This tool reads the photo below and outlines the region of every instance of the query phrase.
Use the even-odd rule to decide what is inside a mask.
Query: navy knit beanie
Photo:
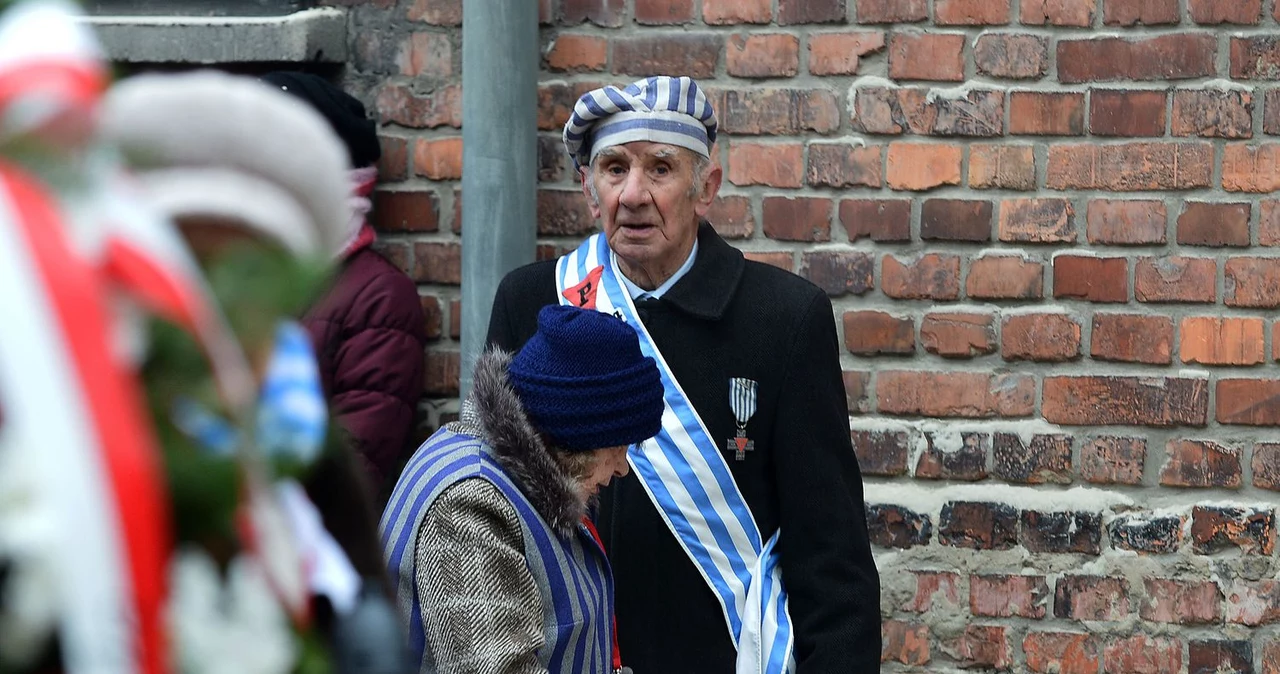
[[[614,316],[569,306],[555,305],[544,307],[538,314],[538,330],[509,364],[509,379],[533,426],[547,437],[554,446],[571,451],[586,451],[638,443],[654,437],[660,430],[663,411],[663,388],[655,361],[641,353],[636,331]]]

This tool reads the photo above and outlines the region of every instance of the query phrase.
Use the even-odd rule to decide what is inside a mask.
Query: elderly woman
[[[653,360],[642,355],[635,331],[614,316],[565,306],[549,306],[539,312],[537,333],[514,358],[501,351],[486,352],[476,365],[473,390],[463,406],[460,420],[439,430],[419,448],[402,475],[382,519],[383,542],[415,653],[421,656],[421,671],[445,674],[530,673],[597,674],[613,670],[612,579],[606,557],[585,514],[599,488],[628,471],[627,449],[658,433],[664,406],[659,372]]]

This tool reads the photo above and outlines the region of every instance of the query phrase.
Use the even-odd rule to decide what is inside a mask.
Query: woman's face
[[[593,459],[586,476],[580,480],[579,484],[585,501],[598,494],[601,488],[609,484],[613,477],[623,477],[629,472],[629,465],[627,459],[628,445],[594,450]]]

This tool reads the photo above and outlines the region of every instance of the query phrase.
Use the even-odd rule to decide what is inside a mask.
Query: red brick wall
[[[966,667],[1073,673],[1253,671],[1280,674],[1280,581],[1276,581],[1274,492],[1280,488],[1280,414],[1279,346],[1272,312],[1280,303],[1280,206],[1270,195],[1280,183],[1280,91],[1270,85],[1280,71],[1275,2],[1256,0],[544,0],[540,96],[540,255],[551,255],[593,230],[557,135],[577,96],[589,88],[657,73],[692,74],[710,91],[723,128],[717,151],[726,179],[714,224],[750,256],[807,277],[832,295],[840,331],[854,444],[866,477],[870,527],[882,573],[886,671],[945,671]],[[388,149],[378,207],[386,249],[421,283],[434,337],[427,381],[435,405],[454,410],[458,369],[460,106],[459,0],[374,0],[353,6],[356,54],[350,83],[379,111]]]

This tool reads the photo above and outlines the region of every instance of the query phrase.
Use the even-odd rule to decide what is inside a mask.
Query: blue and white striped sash
[[[731,636],[738,651],[736,674],[786,674],[794,671],[794,636],[776,550],[778,533],[765,542],[721,452],[635,312],[603,235],[596,234],[558,261],[556,271],[558,293],[561,303],[576,305],[590,297],[586,307],[621,317],[639,333],[641,350],[658,364],[665,390],[665,406],[660,434],[629,454],[628,459],[652,501],[721,604]],[[585,281],[599,284],[597,288],[582,288],[568,294],[579,301],[570,302],[565,292]]]

